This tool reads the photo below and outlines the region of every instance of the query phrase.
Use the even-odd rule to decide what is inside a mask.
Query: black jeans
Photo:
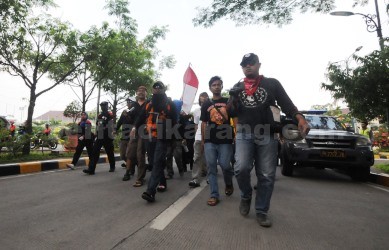
[[[114,149],[113,140],[109,139],[97,139],[94,144],[93,147],[93,151],[91,159],[89,163],[89,171],[94,172],[98,161],[100,156],[100,151],[103,145],[108,158],[111,169],[115,168],[115,164]]]
[[[87,149],[87,151],[90,162],[91,160],[91,159],[93,151],[93,141],[89,139],[85,139],[83,140],[78,140],[78,142],[75,153],[73,156],[72,164],[75,165],[76,165],[81,155],[84,148],[85,146]]]
[[[148,182],[147,192],[150,194],[155,195],[158,184],[160,184],[166,186],[166,179],[164,174],[164,170],[166,166],[166,161],[167,145],[168,141],[164,140],[158,140],[153,138],[153,140],[149,143],[149,147],[150,159],[153,164],[151,175]]]

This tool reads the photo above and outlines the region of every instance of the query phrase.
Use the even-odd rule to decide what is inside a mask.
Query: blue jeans
[[[224,178],[225,186],[231,186],[232,184],[233,170],[230,164],[232,152],[232,144],[221,144],[205,143],[204,148],[205,158],[207,166],[208,172],[208,179],[209,181],[211,194],[210,197],[218,198],[220,197],[218,189],[217,172],[217,163],[221,166]]]
[[[241,199],[251,199],[252,195],[251,177],[250,176],[254,162],[257,179],[257,191],[255,203],[256,214],[267,214],[270,206],[270,202],[274,186],[277,162],[278,145],[278,141],[274,139],[274,134],[266,135],[267,136],[262,135],[261,140],[257,140],[253,134],[247,133],[240,133],[238,132],[236,136],[236,148],[235,159],[236,161],[234,166],[235,174],[241,193]]]

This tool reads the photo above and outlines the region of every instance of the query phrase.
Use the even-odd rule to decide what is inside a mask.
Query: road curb
[[[0,164],[0,176],[4,176],[13,175],[33,173],[37,172],[54,170],[61,169],[65,169],[68,167],[65,165],[71,163],[72,159],[70,158],[61,159],[42,161],[26,162],[20,163]],[[78,160],[77,166],[87,166],[89,162],[89,157],[83,157]],[[107,156],[100,156],[98,163],[109,163]],[[115,154],[115,161],[120,161],[120,156]]]
[[[389,175],[384,174],[370,173],[370,182],[380,185],[384,186],[389,187]]]
[[[389,159],[389,156],[385,155],[374,155],[374,158],[377,159]]]

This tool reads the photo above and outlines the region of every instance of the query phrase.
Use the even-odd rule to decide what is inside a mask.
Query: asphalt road
[[[235,193],[230,197],[222,195],[220,204],[215,207],[209,207],[206,203],[209,193],[209,188],[204,182],[201,188],[189,189],[190,171],[182,178],[176,174],[174,179],[168,181],[168,192],[157,194],[155,203],[149,204],[139,197],[146,187],[132,188],[133,180],[126,182],[121,181],[124,170],[118,167],[116,173],[108,173],[108,164],[99,164],[96,176],[86,176],[78,169],[74,171],[67,170],[21,176],[6,177],[0,178],[0,249],[389,249],[388,237],[389,233],[389,189],[371,184],[352,182],[348,177],[330,170],[303,169],[296,171],[296,176],[292,178],[282,176],[278,173],[271,206],[271,215],[273,219],[273,228],[262,228],[256,223],[253,206],[248,218],[244,218],[238,213],[239,192],[235,181]],[[223,193],[222,177],[219,176],[220,189]]]

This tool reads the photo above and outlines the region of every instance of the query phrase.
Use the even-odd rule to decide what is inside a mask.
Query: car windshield
[[[306,119],[312,129],[320,129],[339,130],[345,130],[345,129],[340,122],[335,119],[334,117],[320,116],[310,116],[306,115]]]

